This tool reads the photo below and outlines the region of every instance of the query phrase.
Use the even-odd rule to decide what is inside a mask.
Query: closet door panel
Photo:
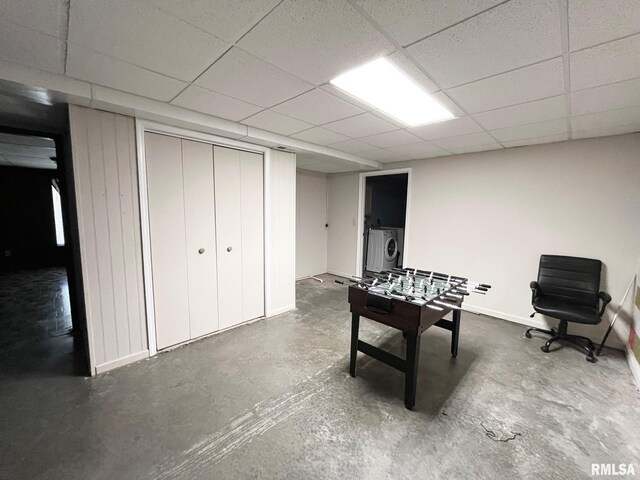
[[[214,160],[215,206],[217,238],[218,296],[219,328],[223,329],[243,322],[242,301],[242,246],[240,152],[229,148],[214,146]]]
[[[182,154],[184,189],[184,202],[188,275],[189,316],[191,338],[196,338],[218,330],[217,282],[216,261],[213,153],[212,145],[188,140],[182,140]]]
[[[157,348],[162,349],[185,341],[190,340],[189,315],[188,280],[186,249],[183,180],[181,148],[181,140],[177,138],[145,132],[147,182],[151,244],[152,275],[154,296]]]
[[[241,219],[242,241],[242,284],[243,294],[242,299],[243,321],[245,321],[264,316],[264,251],[263,186],[264,182],[263,171],[263,155],[247,152],[240,152],[241,180]]]

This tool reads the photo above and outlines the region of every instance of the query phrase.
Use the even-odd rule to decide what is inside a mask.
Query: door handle
[[[205,249],[204,248],[200,248],[198,251],[199,254],[203,254],[205,251]]]
[[[231,252],[232,251],[232,247],[230,246],[226,248],[227,252]]]

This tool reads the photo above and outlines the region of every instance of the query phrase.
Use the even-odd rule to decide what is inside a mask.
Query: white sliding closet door
[[[214,174],[216,195],[217,245],[218,258],[219,326],[223,329],[264,315],[264,249],[263,238],[264,234],[263,207],[263,159],[262,155],[222,147],[214,146]]]
[[[184,200],[188,278],[189,316],[191,338],[196,338],[218,330],[217,282],[215,228],[214,185],[213,145],[187,140],[182,140]]]
[[[219,300],[219,323],[221,330],[242,322],[242,294],[243,290],[242,273],[241,189],[240,170],[240,151],[232,149],[214,146],[214,175],[217,198],[216,206],[217,236],[217,251],[219,282],[218,288]]]
[[[152,273],[157,346],[160,350],[264,315],[264,240],[263,189],[264,179],[262,155],[164,135],[145,133],[145,149],[149,211]]]
[[[241,205],[242,255],[243,311],[243,321],[254,319],[264,315],[264,234],[263,203],[264,199],[263,188],[264,181],[263,168],[263,155],[247,152],[240,152],[241,178]]]
[[[154,295],[157,345],[159,350],[185,341],[190,339],[188,280],[184,197],[181,140],[175,137],[146,133],[145,140],[151,243],[152,274]]]

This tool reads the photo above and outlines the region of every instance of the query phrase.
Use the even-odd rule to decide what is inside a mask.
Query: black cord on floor
[[[481,421],[480,425],[484,428],[486,436],[495,442],[503,442],[505,443],[511,440],[515,440],[518,436],[522,436],[522,434],[520,433],[515,432],[511,432],[513,436],[502,439],[501,438],[497,438],[497,436],[495,432],[486,428],[482,422]]]

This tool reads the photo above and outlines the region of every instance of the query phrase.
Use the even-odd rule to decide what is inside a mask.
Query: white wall
[[[328,215],[328,244],[327,265],[329,273],[348,277],[354,275],[356,270],[357,226],[359,176],[358,172],[349,174],[342,174],[330,175],[327,181]]]
[[[92,375],[148,356],[142,268],[142,260],[135,146],[135,132],[133,118],[71,105],[69,113],[76,199],[78,216],[81,262],[85,300],[91,369]]]
[[[268,189],[270,193],[269,209],[267,213],[270,217],[269,234],[269,243],[270,253],[267,259],[267,279],[270,283],[270,296],[267,300],[267,316],[272,316],[286,311],[295,308],[295,283],[296,199],[296,154],[272,150],[268,175],[269,179]]]
[[[610,316],[619,303],[634,272],[634,265],[640,243],[640,135],[626,135],[486,152],[434,159],[412,163],[411,224],[407,264],[461,275],[494,285],[489,295],[471,297],[467,302],[481,312],[520,322],[531,322],[528,316],[531,312],[529,282],[536,278],[539,256],[545,253],[597,258],[604,262],[602,288],[613,296]],[[598,328],[570,326],[570,331],[580,331],[599,341],[607,325],[605,320]],[[534,320],[543,318],[537,314]]]
[[[602,287],[614,297],[605,319],[598,327],[570,326],[570,330],[600,340],[633,275],[640,244],[640,135],[634,134],[460,155],[410,162],[401,165],[412,167],[412,184],[410,200],[410,230],[407,238],[409,255],[404,264],[465,276],[494,286],[487,296],[473,296],[466,302],[469,309],[521,323],[542,324],[542,316],[528,318],[531,312],[529,282],[536,278],[540,254],[546,253],[597,258],[604,262]],[[357,202],[357,174],[329,177],[329,269],[354,273],[356,236],[352,220]],[[620,347],[623,343],[612,334],[609,343]],[[621,331],[618,335],[625,339],[628,331]],[[631,312],[625,312],[626,319],[631,317]]]
[[[321,274],[327,272],[327,229],[325,225],[327,221],[327,174],[298,169],[296,177],[296,279]]]

